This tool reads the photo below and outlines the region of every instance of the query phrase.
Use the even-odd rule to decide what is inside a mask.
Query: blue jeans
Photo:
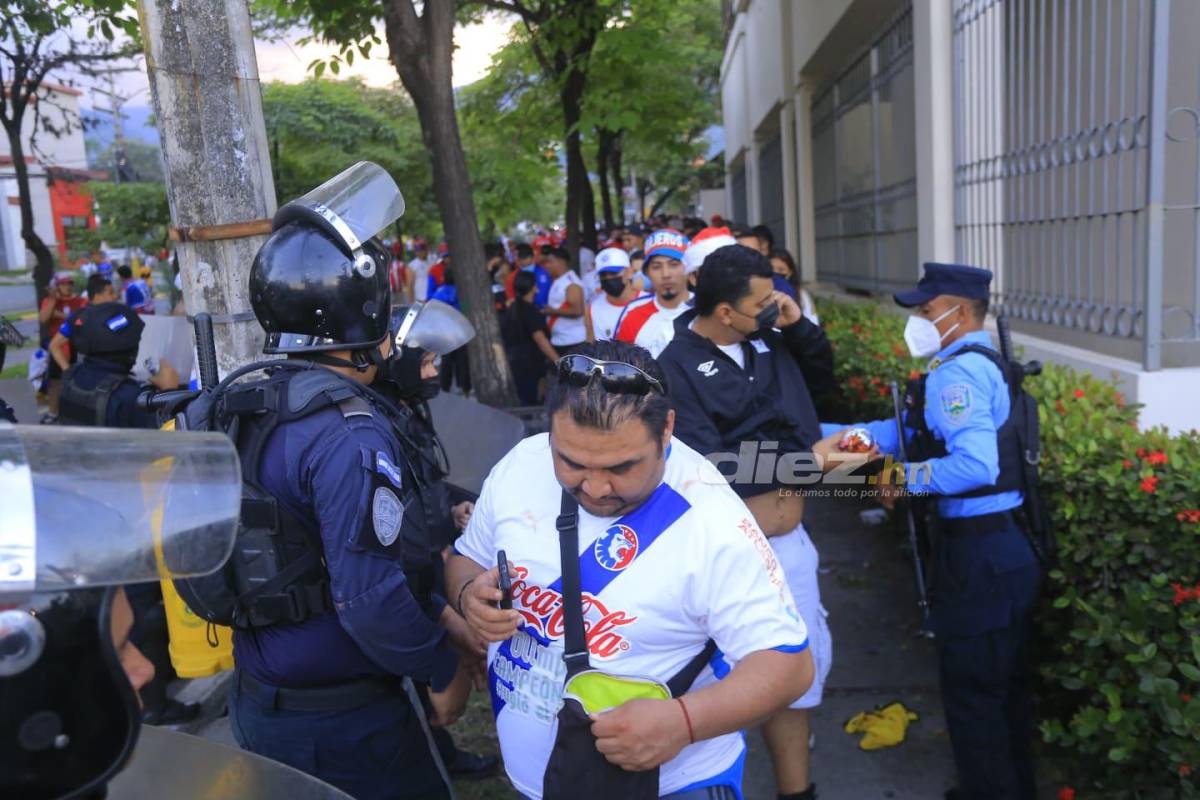
[[[240,689],[239,676],[235,675],[229,698],[230,717],[235,738],[242,748],[288,765],[319,778],[361,800],[443,800],[448,797],[417,718],[403,692],[383,697],[357,708],[332,711],[308,711],[280,710]]]

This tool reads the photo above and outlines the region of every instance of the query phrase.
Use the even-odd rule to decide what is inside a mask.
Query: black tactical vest
[[[69,369],[64,375],[60,391],[58,425],[106,427],[107,423],[107,410],[112,397],[121,384],[130,379],[127,374],[111,373],[105,375],[94,388],[85,390],[79,387],[75,379],[77,372],[84,364],[77,364]]]
[[[999,473],[995,484],[951,496],[958,498],[979,497],[1014,491],[1024,491],[1026,483],[1026,457],[1037,459],[1038,425],[1036,406],[1022,386],[1020,377],[1015,377],[998,352],[980,345],[968,344],[944,360],[943,364],[966,353],[975,353],[985,356],[999,369],[1009,390],[1010,414],[997,431],[997,448],[999,464]],[[905,425],[914,432],[907,449],[908,461],[918,463],[947,455],[945,441],[936,437],[927,425],[925,414],[927,373],[905,384]],[[1028,412],[1032,406],[1032,417]]]
[[[190,430],[223,430],[237,445],[243,472],[242,510],[233,554],[222,570],[207,577],[175,581],[181,596],[196,614],[211,623],[242,629],[302,622],[333,610],[322,542],[314,522],[295,515],[261,486],[260,469],[264,448],[277,427],[336,405],[345,419],[359,415],[384,416],[398,436],[406,424],[403,412],[374,392],[330,370],[304,362],[269,362],[271,374],[264,380],[230,385],[233,379],[265,364],[243,368],[193,402],[185,413],[185,427]],[[375,540],[376,551],[401,563],[414,596],[428,612],[434,582],[432,557],[419,479],[407,462],[396,466],[400,471],[402,518],[398,537],[387,546]]]

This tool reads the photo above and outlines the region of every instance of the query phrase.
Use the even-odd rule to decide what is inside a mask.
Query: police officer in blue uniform
[[[470,687],[445,628],[439,623],[446,601],[431,594],[430,551],[412,460],[397,435],[406,425],[402,410],[369,388],[392,354],[387,252],[370,237],[402,214],[403,202],[389,176],[376,166],[363,161],[303,198],[279,209],[274,232],[255,257],[250,276],[250,303],[266,334],[265,353],[286,355],[267,380],[233,387],[219,400],[217,412],[244,412],[235,440],[242,458],[244,484],[262,493],[260,501],[243,502],[243,527],[272,526],[280,570],[263,583],[238,587],[241,609],[234,633],[236,676],[229,700],[234,736],[242,747],[312,774],[361,799],[449,797],[444,771],[430,747],[430,734],[412,682],[429,685],[434,724],[450,722],[461,710]],[[232,557],[247,574],[255,568],[255,557],[239,546]]]
[[[941,692],[960,785],[946,797],[982,800],[1035,797],[1032,697],[1028,652],[1032,612],[1040,581],[1039,560],[1023,528],[1022,462],[1010,413],[1012,402],[1001,362],[984,327],[992,272],[970,266],[928,263],[916,288],[895,294],[897,304],[914,310],[905,329],[905,340],[913,356],[930,358],[927,374],[907,387],[905,423],[908,464],[904,465],[905,486],[888,489],[885,504],[890,505],[898,492],[929,500],[936,530],[930,623],[938,644]],[[894,419],[866,423],[884,455],[897,455],[899,434]],[[838,436],[846,426],[822,424],[823,434]]]
[[[154,414],[139,407],[136,399],[148,387],[136,381],[131,374],[136,358],[144,324],[137,314],[120,302],[105,302],[85,307],[62,326],[70,326],[70,339],[76,350],[85,357],[65,373],[60,396],[59,425],[131,428],[157,428],[157,421]],[[157,388],[174,389],[179,381],[177,371],[164,361],[161,370],[151,381]]]

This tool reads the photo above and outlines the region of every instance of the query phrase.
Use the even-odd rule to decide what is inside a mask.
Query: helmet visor
[[[394,343],[396,347],[406,346],[424,349],[441,355],[445,355],[464,346],[475,336],[475,329],[466,316],[448,304],[438,300],[430,300],[423,303],[414,304],[399,322]]]
[[[351,253],[360,249],[362,244],[385,229],[403,215],[405,208],[404,199],[394,180],[383,168],[372,162],[362,161],[345,170],[301,197],[286,204],[278,210],[273,221],[273,228],[277,229],[288,222],[301,218],[318,221],[340,239]]]
[[[178,433],[158,431],[3,425],[0,429],[0,559],[0,596],[134,583],[207,574],[219,569],[232,551],[241,503],[240,463],[230,438],[220,433]]]

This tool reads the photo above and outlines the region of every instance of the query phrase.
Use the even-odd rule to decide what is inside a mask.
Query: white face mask
[[[959,327],[959,323],[955,323],[945,334],[941,334],[935,324],[957,310],[960,306],[956,305],[932,321],[916,315],[911,315],[907,321],[904,334],[905,341],[912,356],[920,358],[932,356],[940,350],[943,339]]]

